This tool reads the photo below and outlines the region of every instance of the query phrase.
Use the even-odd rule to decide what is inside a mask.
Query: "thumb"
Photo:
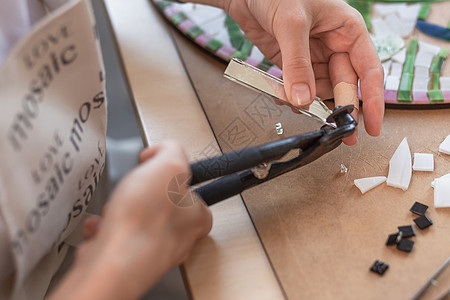
[[[306,106],[312,103],[316,93],[314,77],[311,60],[309,45],[309,41],[310,23],[304,18],[297,18],[285,21],[279,24],[285,30],[280,30],[276,38],[278,42],[282,56],[283,77],[286,93],[290,102],[296,106]]]

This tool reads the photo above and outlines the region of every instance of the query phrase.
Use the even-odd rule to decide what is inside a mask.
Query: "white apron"
[[[47,289],[49,282],[63,259],[67,250],[66,239],[79,224],[93,195],[105,166],[106,104],[104,90],[103,69],[89,0],[73,0],[61,5],[60,1],[47,1],[44,9],[39,1],[3,0],[0,4],[0,207],[0,299],[42,299]]]

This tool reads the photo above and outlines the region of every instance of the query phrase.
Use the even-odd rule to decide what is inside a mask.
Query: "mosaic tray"
[[[450,68],[444,65],[450,48],[448,39],[450,28],[428,24],[440,29],[441,39],[436,38],[422,32],[417,29],[419,22],[423,27],[430,12],[430,8],[437,4],[408,2],[411,3],[373,3],[369,1],[347,1],[361,12],[372,35],[374,43],[382,61],[385,74],[385,101],[388,106],[393,107],[421,108],[426,107],[437,108],[450,106]],[[223,10],[208,6],[189,3],[179,3],[161,0],[151,0],[168,21],[193,42],[223,61],[228,62],[231,58],[236,57],[277,77],[282,77],[282,71],[274,65],[248,40],[235,22]],[[450,2],[438,4],[450,9]]]

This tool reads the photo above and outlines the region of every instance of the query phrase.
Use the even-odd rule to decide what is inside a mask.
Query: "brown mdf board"
[[[423,284],[450,254],[450,209],[435,209],[433,203],[433,190],[430,185],[433,179],[450,172],[450,156],[438,153],[438,146],[450,132],[450,109],[416,110],[387,109],[385,116],[382,134],[376,138],[368,136],[364,131],[363,120],[359,120],[359,143],[351,147],[343,145],[312,163],[247,191],[242,194],[246,206],[286,296],[292,299],[408,299]],[[307,117],[292,113],[288,107],[274,105],[272,100],[238,85],[223,78],[224,64],[202,51],[178,33],[173,31],[174,38],[186,68],[222,151],[229,151],[319,129],[320,125]],[[411,152],[434,153],[435,172],[414,172],[409,189],[405,191],[384,184],[363,195],[353,184],[354,179],[373,176],[387,176],[389,160],[404,137],[407,137]],[[397,226],[414,225],[416,232],[414,248],[410,254],[385,245],[388,235],[397,231]],[[419,230],[413,223],[415,216],[409,210],[416,200],[429,206],[427,213],[434,224],[425,230]],[[376,259],[389,263],[390,268],[382,277],[368,270]],[[282,136],[276,134],[275,124],[280,122],[285,130]],[[349,168],[346,174],[339,173],[341,163]]]

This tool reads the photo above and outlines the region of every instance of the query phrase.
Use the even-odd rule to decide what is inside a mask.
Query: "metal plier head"
[[[325,121],[336,126],[325,125],[319,130],[283,139],[258,146],[250,147],[218,156],[191,164],[192,177],[191,186],[217,178],[221,178],[197,188],[193,190],[200,195],[207,204],[211,205],[278,176],[307,164],[313,161],[337,147],[342,143],[342,139],[350,135],[355,131],[357,123],[350,114],[354,108],[352,104],[344,107],[336,107]],[[299,149],[299,154],[295,157],[286,161],[277,161],[293,149]]]

